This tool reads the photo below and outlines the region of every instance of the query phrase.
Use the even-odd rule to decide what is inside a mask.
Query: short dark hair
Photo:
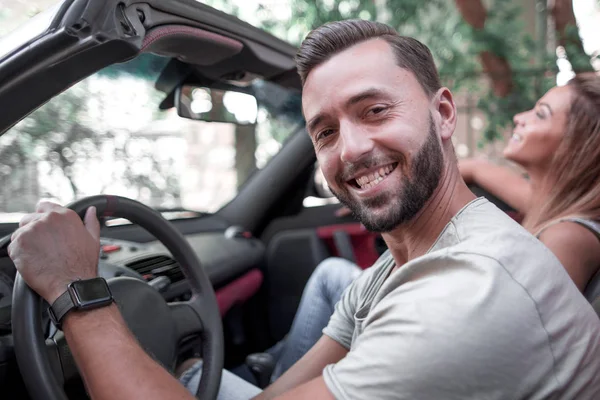
[[[430,51],[424,44],[413,38],[399,35],[396,30],[386,24],[364,20],[357,19],[329,22],[310,32],[301,45],[296,56],[297,69],[303,86],[310,72],[315,68],[340,52],[356,44],[372,39],[381,38],[390,44],[395,54],[397,65],[402,68],[409,70],[413,73],[427,94],[431,96],[441,87],[439,76]]]

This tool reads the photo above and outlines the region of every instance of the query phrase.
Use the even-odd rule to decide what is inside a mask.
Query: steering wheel
[[[81,199],[68,206],[82,217],[90,206],[96,206],[98,218],[108,216],[125,218],[142,227],[152,234],[168,249],[180,266],[191,287],[192,295],[190,301],[167,303],[159,292],[143,281],[129,277],[118,277],[107,280],[116,303],[128,326],[144,349],[167,370],[174,370],[177,354],[177,348],[184,340],[197,335],[201,336],[203,361],[202,376],[196,396],[205,399],[217,399],[223,365],[223,336],[221,319],[214,290],[193,249],[179,231],[156,211],[136,201],[121,197],[100,195]],[[67,400],[63,386],[65,382],[79,373],[62,332],[58,330],[49,340],[44,338],[41,315],[43,299],[28,286],[18,273],[13,294],[12,321],[15,350],[18,365],[30,396],[36,400]],[[10,236],[0,240],[0,248],[6,248],[10,241]]]

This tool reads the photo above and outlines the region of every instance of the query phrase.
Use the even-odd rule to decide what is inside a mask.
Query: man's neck
[[[462,179],[455,163],[449,163],[444,170],[438,186],[429,200],[414,219],[392,231],[382,235],[396,263],[396,269],[409,261],[425,254],[434,243],[444,228],[454,216],[467,204],[477,197],[470,191]]]

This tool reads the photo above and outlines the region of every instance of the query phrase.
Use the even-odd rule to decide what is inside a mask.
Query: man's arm
[[[262,393],[254,398],[257,400],[273,399],[283,394],[282,398],[290,399],[297,398],[306,398],[311,397],[320,399],[333,398],[327,389],[322,377],[322,372],[325,366],[337,363],[346,356],[348,350],[332,339],[324,335],[319,340],[304,356],[285,373]]]
[[[63,326],[67,341],[92,398],[96,400],[131,399],[157,400],[170,399],[193,399],[190,393],[173,377],[145,353],[128,329],[117,307],[112,306],[81,312],[71,312],[66,315]],[[97,276],[100,227],[93,207],[87,210],[84,224],[75,212],[51,203],[39,203],[36,213],[26,215],[21,221],[19,229],[12,235],[12,241],[8,249],[9,254],[19,272],[30,287],[51,304],[66,290],[68,284],[78,279],[89,279]]]
[[[464,180],[468,184],[475,184],[479,186],[500,199],[519,212],[526,213],[531,193],[530,183],[520,175],[506,167],[495,165],[488,161],[480,159],[465,159],[459,161],[459,169]]]
[[[69,346],[85,382],[89,393],[92,399],[132,399],[157,400],[172,399],[191,400],[195,398],[176,379],[145,353],[127,327],[117,307],[113,304],[109,307],[102,308],[82,313],[72,312],[65,317],[63,328]]]

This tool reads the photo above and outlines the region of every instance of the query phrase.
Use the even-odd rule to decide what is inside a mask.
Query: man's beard
[[[401,182],[401,188],[399,193],[382,193],[372,198],[358,202],[345,187],[347,180],[339,176],[335,178],[339,186],[344,189],[337,192],[330,188],[331,192],[345,205],[351,210],[354,215],[368,230],[376,232],[388,232],[413,219],[431,197],[438,185],[442,173],[443,163],[443,156],[442,149],[437,137],[436,129],[430,116],[429,125],[429,134],[426,141],[413,159],[409,174],[402,175]],[[374,158],[351,167],[343,175],[347,176],[359,168],[371,168],[377,165],[382,165],[382,160]],[[400,173],[407,170],[406,158],[398,153],[396,163]],[[387,206],[387,210],[380,213],[371,211]]]

